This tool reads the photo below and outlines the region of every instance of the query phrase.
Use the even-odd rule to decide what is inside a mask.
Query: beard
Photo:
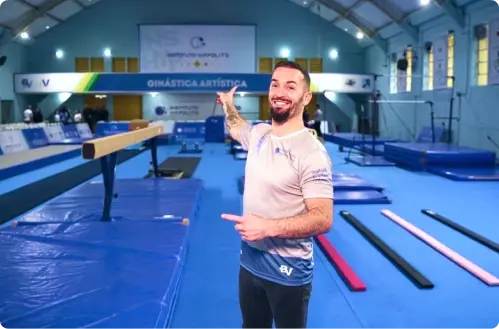
[[[301,103],[301,98],[300,101],[296,103],[291,103],[290,107],[287,109],[280,109],[282,108],[272,106],[272,102],[270,102],[270,114],[271,118],[274,122],[278,124],[282,124],[286,122],[296,114],[298,108],[300,103]]]
[[[280,124],[284,123],[288,121],[291,115],[292,108],[291,108],[287,110],[282,110],[280,111],[272,107],[270,109],[270,115],[272,120],[277,123]]]

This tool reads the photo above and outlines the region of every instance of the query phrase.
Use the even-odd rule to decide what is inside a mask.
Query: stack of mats
[[[338,173],[334,173],[332,177],[334,188],[334,204],[390,204],[391,200],[383,194],[383,187],[370,183],[364,180],[360,177],[356,175]],[[244,191],[245,176],[242,176],[238,181],[239,192],[243,195]]]
[[[496,156],[494,152],[487,150],[483,150],[441,143],[390,143],[385,145],[385,152],[384,156],[386,160],[394,162],[399,165],[406,166],[412,169],[423,170],[434,173],[453,180],[470,181],[470,180],[483,181],[491,180],[495,181],[499,180],[499,171],[495,164],[496,160]]]
[[[366,144],[369,145],[381,145],[387,143],[393,142],[397,142],[397,140],[392,138],[380,137],[374,137],[371,135],[364,135],[357,133],[336,133],[332,134],[324,134],[324,140],[335,143],[341,147],[354,148],[354,147]]]
[[[0,230],[0,243],[4,252],[0,255],[2,267],[0,278],[0,320],[4,327],[67,327],[97,327],[162,328],[169,327],[180,281],[191,225],[197,214],[197,208],[203,184],[201,180],[131,179],[115,181],[115,190],[119,197],[113,202],[112,210],[113,220],[109,222],[100,222],[104,187],[101,181],[93,181],[65,194],[27,215],[15,226]],[[190,218],[190,225],[186,225],[184,218]]]

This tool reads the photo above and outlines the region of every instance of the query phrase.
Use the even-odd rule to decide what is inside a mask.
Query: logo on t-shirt
[[[275,150],[275,154],[280,155],[286,156],[287,157],[291,160],[293,160],[294,157],[289,150],[286,150],[282,148],[278,147]]]

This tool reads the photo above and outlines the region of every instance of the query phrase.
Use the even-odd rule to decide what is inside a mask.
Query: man
[[[320,108],[320,106],[318,103],[316,106],[316,110],[314,118],[313,128],[316,130],[317,134],[318,137],[322,137],[321,125],[323,118],[323,114]]]
[[[302,116],[304,108],[312,99],[309,74],[294,62],[285,61],[278,64],[273,71],[269,92],[270,112],[273,124],[249,125],[238,113],[233,103],[234,87],[229,93],[218,93],[224,108],[228,131],[248,152],[246,163],[243,216],[223,214],[222,218],[233,222],[242,239],[239,281],[239,296],[244,328],[271,328],[274,321],[277,328],[303,328],[307,326],[308,306],[312,288],[313,266],[313,250],[312,237],[330,231],[332,225],[333,195],[331,161],[323,145],[305,128]]]

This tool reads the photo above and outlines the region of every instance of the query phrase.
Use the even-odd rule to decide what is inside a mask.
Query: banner
[[[93,138],[93,135],[87,123],[78,123],[77,125],[76,123],[77,130],[80,137],[80,138],[85,139],[89,139]]]
[[[33,149],[46,146],[49,145],[49,141],[47,137],[43,128],[29,128],[27,129],[23,129],[22,132],[25,139],[30,149]]]
[[[139,25],[140,71],[144,73],[214,73],[218,72],[237,73],[253,73],[257,71],[256,44],[256,26],[232,25]]]
[[[218,91],[228,90],[238,85],[238,92],[242,92],[267,95],[271,80],[271,74],[262,73],[252,74],[170,74],[148,73],[48,73],[46,74],[14,74],[15,93],[36,93],[40,94],[69,92],[70,93],[88,93],[95,94],[168,92],[173,93],[206,93],[213,94]],[[326,73],[324,74],[310,74],[311,80],[311,91],[316,92],[322,92],[329,91],[339,93],[373,93],[373,75]]]
[[[447,88],[448,63],[447,65],[448,57],[448,37],[449,36],[445,35],[440,37],[433,42],[434,64],[434,71],[433,75],[434,79],[434,90],[443,89]]]
[[[488,83],[492,85],[495,84],[499,84],[499,17],[490,22],[489,27],[488,35],[489,39],[488,57],[489,61],[488,78]]]
[[[203,142],[205,139],[205,121],[198,122],[175,122],[173,133],[177,142]]]
[[[29,149],[28,145],[21,130],[17,130],[13,131],[0,131],[0,147],[4,154],[9,154],[22,151],[25,151]]]
[[[65,139],[64,134],[64,133],[60,124],[51,124],[53,125],[45,126],[44,129],[45,133],[50,143],[57,143],[61,142]]]

